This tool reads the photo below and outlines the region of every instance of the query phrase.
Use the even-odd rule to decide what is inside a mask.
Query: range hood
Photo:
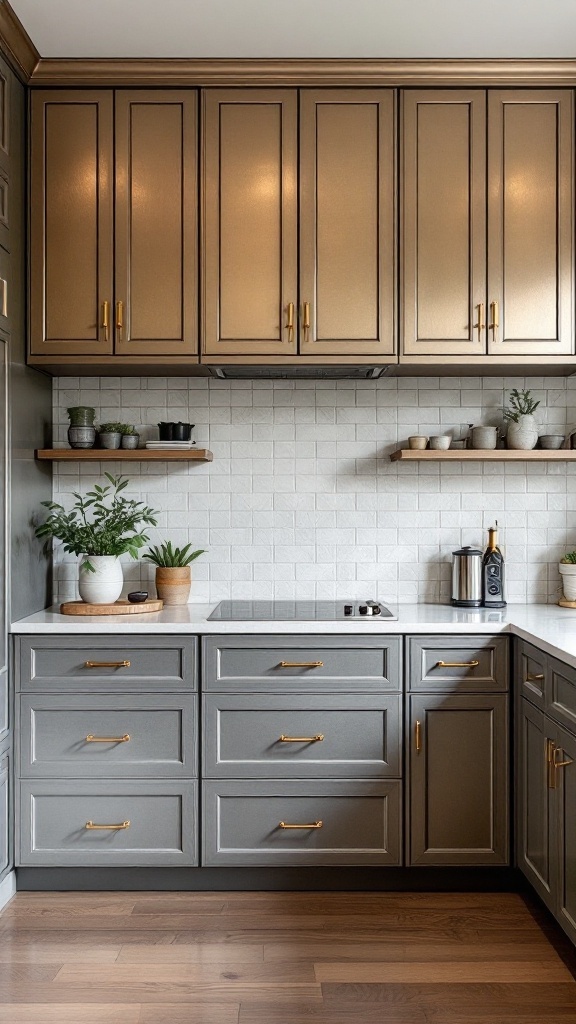
[[[212,375],[220,379],[265,379],[280,380],[299,379],[322,380],[376,380],[390,370],[390,366],[344,365],[322,366],[310,365],[290,366],[282,365],[232,365],[211,368]]]

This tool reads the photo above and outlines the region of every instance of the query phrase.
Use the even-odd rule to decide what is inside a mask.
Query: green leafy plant
[[[512,389],[510,393],[510,398],[509,400],[511,408],[504,411],[504,417],[517,423],[520,416],[532,414],[539,405],[541,401],[535,401],[531,396],[531,390],[524,390]]]
[[[143,555],[143,558],[150,561],[159,567],[185,567],[202,554],[206,552],[203,548],[194,551],[190,551],[192,545],[188,544],[183,548],[173,548],[171,542],[167,542],[158,546],[151,546],[148,552]]]
[[[137,435],[138,431],[136,430],[135,426],[127,424],[121,424],[121,432],[123,436],[130,436]]]
[[[562,564],[576,564],[576,551],[571,551],[573,552],[566,553],[560,560]]]
[[[99,433],[118,433],[122,434],[129,431],[128,430],[129,425],[118,422],[110,422],[102,424],[98,427]]]
[[[41,538],[62,540],[65,552],[89,556],[82,564],[87,571],[95,572],[94,566],[90,562],[90,556],[118,556],[127,553],[136,559],[140,550],[149,540],[148,534],[137,528],[143,524],[153,526],[157,524],[156,516],[158,512],[138,501],[124,497],[121,493],[127,486],[130,480],[104,473],[110,484],[103,487],[97,484],[83,496],[76,492],[72,492],[76,501],[71,511],[67,513],[63,505],[50,501],[41,502],[50,512],[48,519],[36,528],[36,536]]]

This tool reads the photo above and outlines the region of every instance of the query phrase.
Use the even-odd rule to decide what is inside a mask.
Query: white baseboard
[[[16,893],[16,876],[14,871],[11,871],[0,883],[0,910],[4,908]]]

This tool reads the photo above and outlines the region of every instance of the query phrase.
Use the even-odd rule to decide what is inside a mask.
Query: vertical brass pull
[[[304,334],[304,340],[309,341],[310,320],[310,302],[303,302],[303,323],[302,323]]]
[[[294,303],[290,302],[287,306],[287,315],[286,328],[288,332],[288,341],[291,342],[294,340]]]
[[[489,328],[492,332],[492,339],[495,343],[497,340],[497,332],[499,325],[499,306],[497,301],[493,301],[490,303],[491,321]]]
[[[105,341],[109,343],[109,328],[110,324],[109,319],[109,307],[110,305],[108,301],[103,301],[102,306],[102,321],[101,325],[104,331]]]
[[[418,719],[415,724],[415,748],[417,753],[420,753],[422,748],[421,741],[421,723]]]
[[[556,760],[556,755],[560,753],[561,748],[555,748],[553,755],[553,763],[555,769],[565,767],[574,763],[573,759],[569,758],[564,758],[566,759],[560,761]]]
[[[482,332],[485,328],[484,313],[484,304],[480,302],[477,306],[478,312],[478,319],[476,324],[474,324],[474,329],[478,330],[478,340],[481,341],[482,336]]]
[[[6,279],[0,278],[0,282],[2,286],[1,295],[2,295],[1,299],[0,312],[3,317],[8,317],[8,283]]]
[[[122,340],[122,336],[124,324],[124,317],[123,302],[119,300],[116,304],[116,326],[118,333],[119,340]]]
[[[546,755],[547,777],[547,784],[549,789],[556,789],[556,775],[554,761],[555,749],[555,743],[550,739],[546,739]]]

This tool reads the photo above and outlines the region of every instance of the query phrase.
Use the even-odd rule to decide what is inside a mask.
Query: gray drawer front
[[[547,694],[549,687],[549,675],[547,657],[544,653],[525,641],[516,640],[516,656],[515,660],[517,688],[522,696],[529,700],[535,706],[544,709],[548,699]]]
[[[20,696],[20,761],[22,777],[101,777],[192,777],[197,775],[196,696],[108,695],[89,695],[26,694]]]
[[[50,866],[138,866],[161,865],[193,866],[197,864],[196,817],[197,795],[195,782],[90,782],[54,780],[45,781],[20,782],[20,864]],[[130,827],[122,830],[86,830],[87,821],[97,824],[115,824],[130,820]]]
[[[11,852],[12,831],[10,823],[10,807],[9,758],[6,756],[0,759],[0,879],[10,866]]]
[[[576,670],[552,657],[548,657],[548,668],[550,680],[549,685],[549,695],[546,710],[549,716],[573,734],[576,734]]]
[[[210,778],[242,778],[399,777],[401,773],[401,695],[356,695],[347,698],[339,695],[246,695],[208,694],[203,697],[203,775]]]
[[[20,669],[19,685],[21,690],[73,692],[127,692],[188,691],[196,689],[196,638],[161,636],[140,637],[112,635],[100,638],[67,636],[31,638],[24,636],[18,638]],[[86,662],[129,662],[129,665],[118,667],[89,667]]]
[[[479,636],[427,637],[409,637],[409,689],[427,692],[483,692],[506,691],[508,687],[508,641],[506,637],[491,638]],[[447,663],[447,667],[443,666],[441,662]]]
[[[224,780],[203,782],[203,864],[208,866],[231,865],[353,865],[368,864],[397,865],[401,864],[400,781],[330,781],[257,782]],[[284,829],[280,827],[281,820],[287,824],[309,824],[322,821],[322,828]]]
[[[399,637],[347,637],[276,636],[263,638],[250,636],[203,637],[203,650],[204,689],[225,692],[307,692],[396,691],[402,690],[401,671],[401,641]]]

